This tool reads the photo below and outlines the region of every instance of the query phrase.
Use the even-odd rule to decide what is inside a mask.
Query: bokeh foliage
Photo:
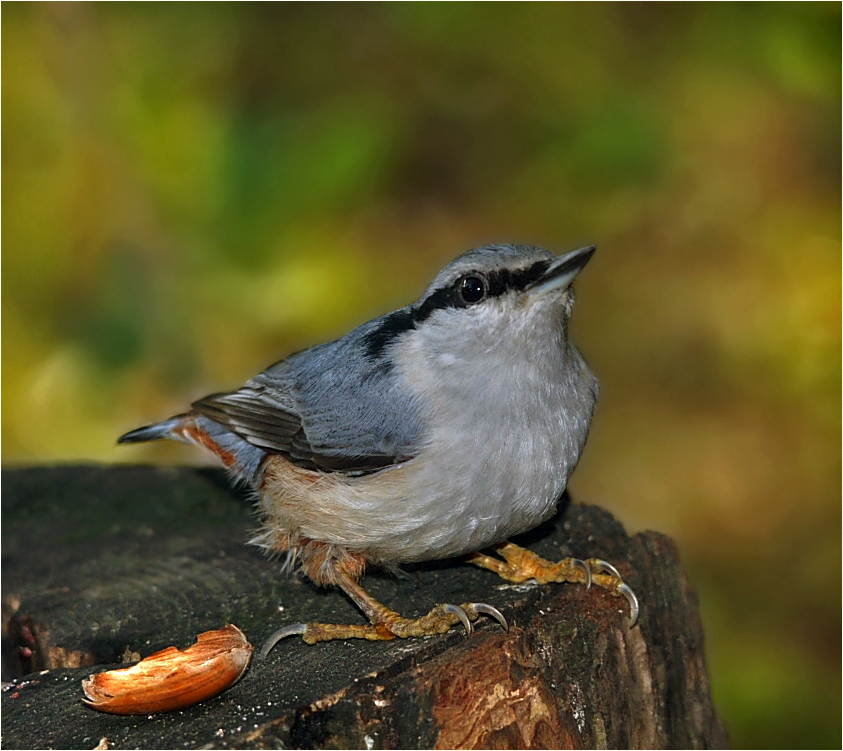
[[[114,449],[114,437],[131,427],[167,416],[206,392],[234,388],[270,362],[413,299],[441,266],[460,251],[490,241],[527,241],[562,251],[593,241],[601,248],[580,281],[574,333],[601,380],[602,395],[588,449],[572,485],[578,496],[606,505],[632,529],[653,527],[676,537],[701,598],[717,702],[737,747],[838,747],[840,743],[840,110],[840,6],[836,3],[669,4],[511,3],[297,4],[5,4],[2,15],[3,460],[12,463],[84,460],[187,462],[197,455],[176,445]]]

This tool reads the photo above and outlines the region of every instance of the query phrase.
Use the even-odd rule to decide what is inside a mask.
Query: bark
[[[574,502],[549,523],[517,541],[549,559],[600,557],[616,564],[641,601],[640,625],[627,629],[627,603],[598,589],[571,585],[506,585],[493,574],[456,561],[419,565],[400,578],[373,571],[363,581],[372,594],[405,615],[421,615],[438,602],[487,602],[502,610],[512,626],[508,633],[487,619],[470,639],[458,631],[427,639],[371,643],[352,641],[307,646],[295,637],[281,642],[263,663],[255,663],[240,682],[219,697],[184,710],[147,717],[104,715],[82,705],[80,680],[92,673],[173,645],[187,648],[199,633],[234,622],[257,646],[280,625],[305,621],[360,622],[362,618],[340,592],[321,590],[286,574],[246,543],[255,525],[249,498],[231,489],[223,473],[213,470],[83,466],[8,470],[3,472],[3,672],[3,743],[6,748],[93,748],[105,737],[110,748],[717,748],[729,743],[712,705],[697,603],[670,539],[648,531],[630,537],[606,511]]]

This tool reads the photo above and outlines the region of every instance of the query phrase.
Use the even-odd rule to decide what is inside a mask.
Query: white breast
[[[446,319],[441,330],[429,325],[402,340],[394,358],[396,365],[427,406],[426,444],[419,456],[399,466],[361,477],[326,476],[323,481],[286,497],[284,511],[295,534],[348,547],[378,561],[406,562],[449,557],[475,551],[530,529],[551,516],[584,447],[597,394],[597,383],[578,351],[567,343],[563,325],[547,316],[519,316],[516,321],[497,320],[508,329],[505,337],[490,329],[488,320],[478,320],[478,330],[468,337],[461,328],[458,341],[449,340]],[[524,337],[530,337],[530,356],[525,355]]]

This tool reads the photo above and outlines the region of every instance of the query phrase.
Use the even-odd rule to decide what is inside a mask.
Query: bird
[[[287,562],[319,586],[341,588],[367,617],[368,624],[301,623],[284,626],[267,639],[259,655],[264,658],[279,640],[296,634],[309,644],[336,639],[380,640],[441,634],[460,622],[469,634],[480,615],[492,617],[507,629],[506,617],[487,603],[440,604],[420,618],[406,618],[375,599],[360,582],[368,565],[396,571],[404,564],[459,557],[512,581],[595,583],[629,602],[631,627],[639,613],[638,599],[613,565],[600,559],[548,561],[508,540],[534,528],[555,513],[587,440],[598,394],[598,381],[567,334],[574,300],[573,282],[597,250],[591,245],[560,255],[532,245],[498,244],[470,249],[445,266],[416,301],[366,322],[340,338],[291,355],[266,369],[235,391],[212,394],[194,402],[189,411],[121,435],[118,444],[168,439],[198,445],[215,454],[234,479],[249,486],[256,495],[261,527],[253,542],[270,554],[286,554]]]

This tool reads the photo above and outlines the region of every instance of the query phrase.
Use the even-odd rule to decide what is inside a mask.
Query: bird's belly
[[[452,453],[441,456],[427,454],[376,474],[353,477],[302,470],[277,456],[267,467],[260,495],[267,527],[295,538],[322,541],[362,553],[369,560],[387,563],[413,562],[451,557],[473,552],[536,526],[551,515],[564,489],[568,473],[564,463],[554,462],[548,457],[520,461],[517,455],[505,463],[486,460],[474,463],[466,470],[464,459]]]
[[[410,484],[414,491],[411,498],[395,500],[405,508],[406,528],[403,532],[385,539],[381,544],[384,554],[394,555],[398,561],[409,562],[451,557],[473,552],[533,528],[552,515],[565,487],[567,476],[560,466],[548,467],[547,471],[528,473],[516,462],[495,465],[489,462],[480,462],[468,471],[457,455],[447,458],[457,466],[446,467],[444,458],[414,470]]]

